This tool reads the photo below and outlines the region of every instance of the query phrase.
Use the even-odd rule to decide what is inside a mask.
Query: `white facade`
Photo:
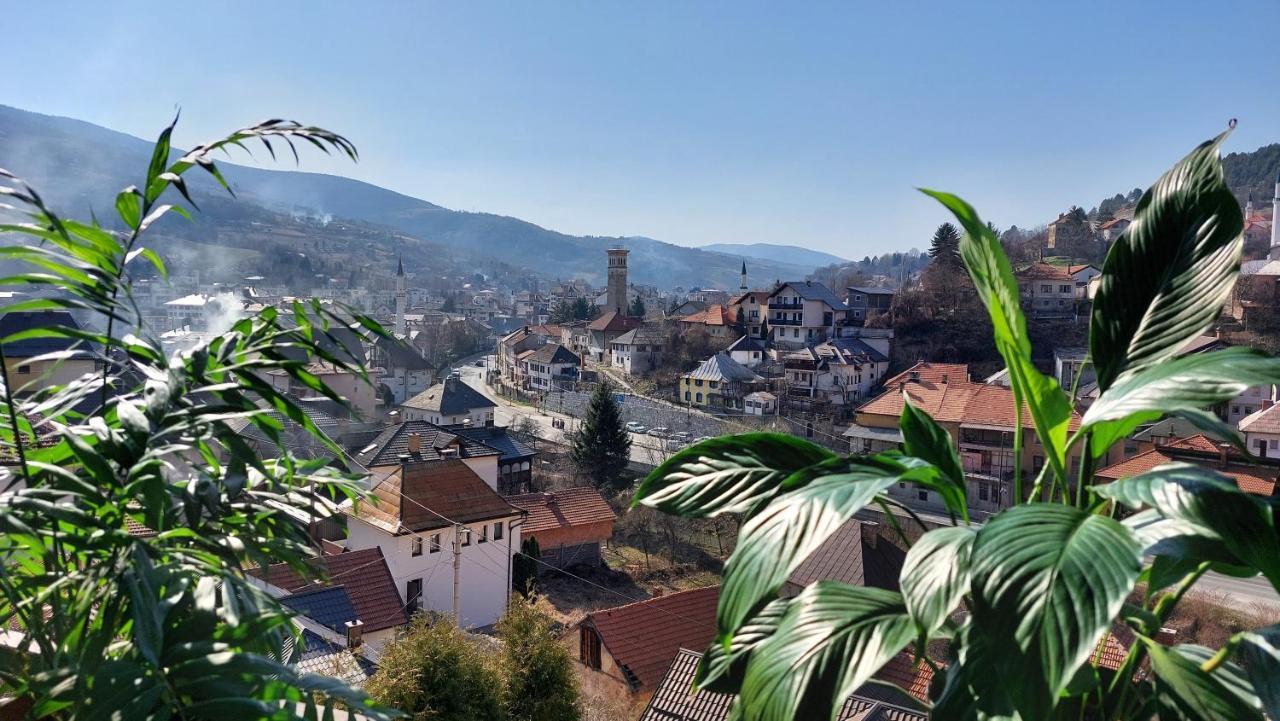
[[[806,300],[794,289],[786,286],[768,299],[768,322],[774,343],[784,347],[800,347],[840,335],[837,328],[844,325],[847,311],[835,308],[823,300]]]
[[[1274,404],[1277,399],[1277,391],[1275,386],[1256,386],[1247,389],[1230,401],[1226,406],[1226,422],[1233,427],[1238,427],[1241,420],[1253,413]]]
[[[461,425],[468,424],[474,426],[492,425],[494,421],[494,407],[471,409],[463,413],[455,414],[446,414],[436,411],[430,411],[401,405],[400,411],[404,421],[420,420],[425,421],[438,425]]]
[[[348,514],[348,537],[345,545],[352,550],[380,547],[403,602],[409,604],[409,595],[421,585],[421,609],[447,614],[453,613],[454,576],[454,531],[452,526],[417,534],[393,535]],[[458,585],[459,608],[457,622],[463,629],[492,625],[505,613],[510,593],[510,576],[513,557],[520,547],[519,516],[514,514],[510,517],[468,524],[462,536]]]
[[[778,408],[777,401],[777,397],[768,392],[760,391],[746,395],[744,399],[744,413],[750,415],[776,415]]]

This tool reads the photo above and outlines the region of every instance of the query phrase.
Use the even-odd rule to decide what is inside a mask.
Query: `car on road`
[[[714,437],[706,436],[699,436],[694,438],[692,442],[695,443],[699,443],[710,440]]]
[[[680,431],[669,434],[671,439],[687,443],[691,440],[692,436],[689,432]]]
[[[666,450],[671,451],[676,451],[687,447],[689,443],[683,440],[673,438],[666,440],[665,445]]]
[[[633,433],[645,433],[648,429],[643,425],[635,421],[626,423],[626,430]]]
[[[648,435],[657,438],[667,438],[670,434],[670,429],[666,427],[656,427],[648,430]]]

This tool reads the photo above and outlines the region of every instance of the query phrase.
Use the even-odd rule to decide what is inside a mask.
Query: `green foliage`
[[[520,553],[514,558],[512,566],[512,590],[524,597],[528,597],[536,592],[539,574],[539,567],[536,559],[541,559],[541,551],[536,537],[529,536],[522,539]]]
[[[432,620],[427,614],[419,614],[400,637],[386,645],[379,659],[378,672],[365,684],[369,694],[383,704],[399,709],[416,721],[436,720],[463,721],[501,721],[504,717],[502,702],[502,677],[493,659],[492,649],[480,646],[481,641],[463,632],[449,619]]]
[[[0,194],[25,221],[0,225],[4,255],[21,267],[2,284],[23,287],[29,295],[0,309],[5,312],[69,309],[103,320],[105,334],[51,323],[0,339],[0,447],[6,460],[0,487],[7,495],[0,507],[0,617],[20,628],[17,642],[0,652],[0,687],[34,702],[33,718],[291,718],[340,705],[371,718],[389,717],[362,692],[329,678],[296,673],[290,666],[300,638],[284,608],[245,579],[244,568],[285,561],[301,573],[313,573],[307,523],[333,514],[336,500],[360,496],[358,482],[318,461],[293,458],[283,446],[280,413],[340,455],[340,450],[291,399],[261,379],[277,371],[338,403],[346,403],[305,369],[315,357],[368,378],[351,357],[332,353],[338,327],[386,335],[368,318],[315,303],[296,302],[290,314],[271,308],[190,349],[174,352],[161,344],[136,311],[129,278],[142,263],[164,275],[161,258],[140,242],[147,230],[168,213],[188,214],[168,197],[172,188],[193,207],[184,174],[196,167],[227,187],[211,155],[255,140],[270,150],[299,141],[355,158],[354,146],[326,130],[272,119],[195,148],[170,162],[172,124],[161,133],[140,185],[121,190],[115,205],[123,233],[55,215],[36,190],[0,170]],[[14,389],[4,359],[4,346],[24,338],[62,338],[80,342],[78,352],[92,357],[99,369],[61,386],[42,378],[39,390]],[[278,446],[278,458],[261,458],[228,424],[245,418]],[[131,534],[131,525],[146,526],[154,536]]]
[[[531,601],[513,599],[510,607],[497,626],[497,635],[503,646],[500,664],[504,691],[504,707],[509,721],[576,721],[579,717],[579,686],[576,668],[567,646],[560,641],[551,619],[537,609]]]
[[[617,402],[613,396],[613,389],[609,381],[601,381],[597,386],[590,400],[586,414],[578,430],[572,434],[570,453],[570,459],[578,472],[589,478],[596,488],[610,495],[623,489],[627,483],[626,471],[630,458],[631,439],[623,424]]]
[[[1239,271],[1241,223],[1239,211],[1226,189],[1217,155],[1221,137],[1199,146],[1142,196],[1134,222],[1112,247],[1091,319],[1090,350],[1103,392],[1074,432],[1071,405],[1058,384],[1035,369],[1017,285],[993,227],[957,196],[926,190],[952,212],[964,230],[957,249],[993,324],[995,343],[1008,368],[1015,397],[1026,409],[1049,464],[1028,494],[1018,488],[1008,507],[977,528],[963,517],[964,475],[949,434],[909,402],[901,420],[904,448],[864,458],[841,458],[801,441],[758,434],[724,437],[684,450],[651,474],[637,490],[635,501],[690,518],[732,513],[742,516],[738,543],[725,567],[717,620],[717,638],[705,654],[696,681],[703,688],[740,695],[734,713],[746,721],[833,717],[845,699],[904,647],[933,665],[932,645],[945,644],[947,656],[923,705],[934,719],[1261,719],[1280,705],[1280,633],[1273,627],[1236,633],[1220,650],[1194,646],[1161,647],[1153,639],[1189,590],[1209,569],[1244,577],[1261,574],[1280,590],[1280,535],[1272,503],[1244,493],[1234,481],[1208,468],[1173,464],[1107,485],[1095,485],[1092,462],[1141,423],[1171,412],[1233,437],[1206,409],[1250,386],[1280,383],[1280,362],[1247,348],[1175,359],[1176,352],[1214,320]],[[845,521],[870,504],[893,503],[883,492],[896,482],[918,483],[942,493],[953,513],[952,526],[929,530],[910,547],[900,581],[902,594],[819,581],[791,600],[778,597],[787,574]],[[1127,625],[1136,639],[1118,672],[1100,672],[1095,651],[1118,622]],[[1080,453],[1078,478],[1067,478],[1068,457]],[[1148,589],[1136,605],[1126,605],[1141,581]],[[1025,445],[1019,422],[1013,449],[1019,457]]]
[[[634,317],[643,318],[646,313],[646,308],[642,298],[638,294],[630,305],[628,312],[629,315]]]
[[[961,266],[960,243],[960,234],[956,227],[947,221],[938,226],[931,241],[929,255],[933,262],[943,266],[957,268]]]

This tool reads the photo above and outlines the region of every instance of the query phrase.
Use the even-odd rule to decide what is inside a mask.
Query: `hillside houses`
[[[889,359],[885,354],[862,339],[843,337],[829,340],[800,350],[787,353],[783,356],[786,385],[786,401],[810,407],[817,402],[835,407],[837,415],[849,416],[854,405],[870,396],[871,390],[882,383],[889,366]]]
[[[1077,279],[1064,268],[1044,262],[1038,262],[1014,273],[1018,283],[1024,309],[1037,316],[1068,316],[1075,314],[1076,288]]]
[[[678,387],[681,399],[688,405],[718,409],[743,409],[744,398],[751,393],[766,388],[765,380],[724,352],[719,352],[704,361],[695,369],[681,376]]]
[[[461,425],[466,424],[477,426],[493,424],[495,403],[458,378],[450,377],[402,403],[400,409],[402,421],[424,421],[439,425]]]
[[[846,324],[848,308],[832,291],[822,284],[810,281],[783,283],[769,295],[767,303],[768,319],[773,345],[780,349],[796,350],[840,335],[840,331]]]

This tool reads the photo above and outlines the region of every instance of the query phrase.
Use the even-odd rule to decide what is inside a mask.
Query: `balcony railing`
[[[802,320],[798,319],[774,319],[773,318],[769,319],[769,325],[775,325],[798,326],[802,325]]]
[[[804,307],[802,302],[794,302],[770,301],[767,306],[769,309],[784,310],[796,310],[801,309]]]

